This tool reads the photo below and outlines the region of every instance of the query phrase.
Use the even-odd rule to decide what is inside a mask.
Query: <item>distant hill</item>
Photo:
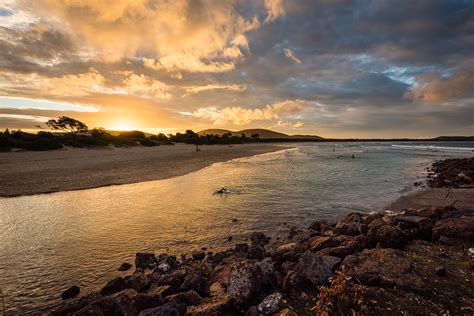
[[[222,129],[207,129],[202,131],[198,132],[199,135],[217,135],[221,136],[229,133],[233,136],[241,136],[243,133],[246,137],[250,137],[253,135],[258,134],[260,139],[309,139],[320,140],[324,138],[312,135],[289,135],[281,133],[266,129],[248,129],[237,131],[233,131]]]

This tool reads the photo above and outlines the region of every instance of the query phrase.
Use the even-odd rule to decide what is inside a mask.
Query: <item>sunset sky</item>
[[[49,118],[67,115],[83,121],[90,127],[98,126],[110,129],[140,129],[155,133],[212,128],[240,129],[261,127],[291,134],[315,134],[327,137],[420,137],[444,135],[474,135],[474,1],[398,0],[357,1],[345,0],[97,0],[0,0],[0,129],[9,128],[33,129]]]

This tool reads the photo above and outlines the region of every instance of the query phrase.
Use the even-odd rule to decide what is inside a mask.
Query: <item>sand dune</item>
[[[211,164],[217,162],[284,149],[276,145],[256,144],[251,144],[227,146],[202,146],[200,152],[195,152],[195,147],[191,145],[178,144],[173,146],[120,148],[106,149],[70,149],[54,151],[36,152],[20,152],[0,153],[0,196],[6,197],[10,196],[27,195],[60,191],[90,188],[115,184],[121,184],[163,179],[181,175],[198,170]]]

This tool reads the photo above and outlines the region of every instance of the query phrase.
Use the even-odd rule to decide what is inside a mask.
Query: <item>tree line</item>
[[[259,134],[254,134],[251,138],[247,137],[243,134],[239,136],[229,134],[219,135],[200,135],[190,130],[183,133],[170,134],[166,135],[161,133],[155,135],[147,134],[141,131],[122,131],[113,134],[102,128],[97,128],[89,129],[86,124],[73,118],[63,116],[56,119],[51,119],[44,124],[53,131],[40,131],[36,133],[29,133],[19,130],[11,130],[7,129],[3,132],[0,132],[0,151],[9,151],[15,148],[26,150],[35,150],[35,151],[59,149],[68,146],[83,148],[100,147],[112,145],[118,147],[171,145],[175,143],[182,143],[198,145],[225,144],[239,144],[260,141]]]

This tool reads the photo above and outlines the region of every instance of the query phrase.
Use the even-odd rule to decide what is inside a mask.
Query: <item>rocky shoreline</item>
[[[287,237],[272,241],[262,233],[254,232],[246,243],[240,243],[222,252],[212,253],[204,249],[179,257],[167,254],[137,253],[133,273],[111,280],[98,292],[78,297],[81,289],[72,287],[63,293],[64,303],[53,311],[49,315],[281,315],[424,314],[473,315],[474,308],[474,210],[449,207],[433,207],[366,214],[352,213],[335,223],[316,221],[306,229],[291,229]],[[118,269],[128,270],[133,268],[132,264],[124,263]]]

